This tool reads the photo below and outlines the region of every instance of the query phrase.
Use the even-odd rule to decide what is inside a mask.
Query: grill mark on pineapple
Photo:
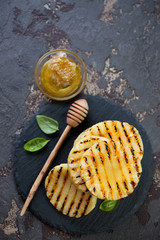
[[[120,161],[118,157],[117,160],[120,165]]]
[[[120,143],[123,147],[123,144],[121,138],[122,137],[118,137]]]
[[[87,208],[90,202],[90,200],[92,196],[90,194],[86,201],[86,206],[85,204],[84,210],[81,214],[81,216],[84,216],[87,210]]]
[[[101,130],[99,126],[98,125],[96,126],[99,134],[99,136],[103,136],[103,133],[102,135]]]
[[[111,148],[111,161],[112,169],[114,177],[114,178],[118,192],[117,195],[118,193],[121,198],[122,194],[120,186],[118,182],[117,181],[115,170],[113,167],[113,160],[115,157],[114,153],[112,150]],[[114,151],[115,151],[116,157],[118,155],[118,151],[116,151],[117,147],[115,150],[115,142],[113,140],[111,143],[111,147],[112,146]],[[119,162],[119,166],[121,169],[122,173],[121,173],[123,176],[123,172],[120,164],[120,160]],[[119,159],[119,155],[117,158]]]
[[[79,183],[79,185],[84,185],[85,183],[86,182],[83,182]]]
[[[109,190],[109,196],[110,194],[112,198],[113,195],[113,190],[109,181],[108,175],[105,170],[105,167],[104,169],[105,175],[107,186],[108,184]],[[106,194],[104,194],[105,199],[106,198]],[[106,127],[108,130],[107,126]],[[107,192],[106,191],[106,193],[107,193]]]
[[[135,159],[135,155],[134,150],[131,145],[130,150],[133,157],[133,159]]]
[[[60,167],[60,169],[59,169],[57,178],[58,180],[61,174],[62,170],[62,168],[64,167]]]
[[[131,131],[133,134],[137,144],[140,150],[140,152],[144,153],[143,152],[143,150],[137,136],[137,134],[133,126],[131,126]]]
[[[100,143],[97,143],[96,147],[95,147],[98,151],[100,155],[101,152]],[[95,160],[95,157],[94,158]]]
[[[80,210],[80,206],[83,200],[83,197],[85,194],[83,191],[79,199],[79,203],[78,201],[75,211],[73,214],[75,216],[77,216]]]
[[[92,137],[92,134],[94,136],[95,135],[93,131],[92,132],[92,128],[93,127],[89,128],[89,133]]]
[[[85,148],[84,150],[83,148],[83,151],[87,151],[88,149],[89,148]]]
[[[139,177],[139,171],[140,171],[139,167],[137,163],[137,158],[135,156],[134,150],[131,146],[130,149],[130,151],[133,157],[133,162],[135,163],[135,167],[137,174],[138,179]]]
[[[125,176],[125,172],[123,168],[122,164],[120,160],[119,151],[116,151],[116,148],[115,151],[115,152],[117,156],[117,160],[119,164],[119,166],[121,170],[122,178],[126,180],[127,180],[127,177]],[[117,122],[115,120],[113,125],[114,129],[118,135],[120,135],[119,130],[117,126]],[[122,144],[120,136],[117,138],[120,139],[121,148],[123,151],[124,147],[123,144]],[[129,191],[128,186],[126,189],[127,183],[125,182],[126,184],[125,189],[127,193],[127,195],[129,195]],[[130,177],[131,171],[127,166],[127,170],[128,169],[130,174],[129,175]],[[115,141],[114,144],[116,147],[117,149],[116,143]],[[115,129],[116,126],[117,132]]]
[[[61,188],[58,194],[57,198],[55,202],[55,207],[57,207],[57,205],[61,196],[64,189],[65,184],[68,178],[68,170],[67,170],[64,177],[63,181],[63,185],[62,183]],[[58,183],[57,182],[57,184],[58,184]]]
[[[139,179],[141,175],[140,171],[138,174],[137,172],[138,177]]]
[[[111,133],[110,129],[108,127],[106,122],[104,122],[104,126],[105,126],[107,132],[106,132],[111,140],[113,139]]]
[[[68,211],[66,215],[70,215],[69,214],[74,203],[74,201],[73,199],[68,209]]]
[[[131,130],[133,133],[134,134],[135,134],[135,130],[133,126],[131,124]]]
[[[122,193],[119,185],[117,181],[116,184],[117,188],[120,198],[122,195]]]
[[[49,196],[50,201],[51,200],[53,196],[54,192],[55,191],[60,177],[62,170],[63,167],[60,167],[59,171],[58,169],[58,174],[56,178],[56,180],[52,188],[51,194]],[[52,175],[53,175],[53,174],[52,173]]]
[[[83,154],[83,151],[87,151],[88,150],[88,146],[87,148],[82,147],[84,148],[80,150],[76,150],[72,153],[76,153]],[[90,140],[86,140],[88,141],[81,142],[81,144],[84,144],[86,142],[90,142]],[[76,160],[77,162],[77,159]],[[79,159],[78,158],[78,160],[79,160]]]
[[[133,180],[130,182],[133,188],[134,189],[136,185],[136,184]]]
[[[143,154],[143,150],[140,142],[138,138],[139,137],[138,133],[135,128],[131,125],[129,126],[131,126],[129,130],[129,133],[132,132],[136,141],[137,144],[140,150],[139,154]],[[135,151],[132,146],[133,146],[132,141],[131,143],[130,137],[128,142],[130,143],[130,150],[133,157],[134,160],[135,158]],[[125,132],[125,136],[127,133],[128,132]]]
[[[129,191],[126,181],[123,181],[124,186],[127,191],[128,194],[128,189]]]
[[[82,144],[90,142],[90,139],[87,139],[85,140],[79,143]]]
[[[110,190],[109,193],[112,197],[113,195],[113,190],[110,183],[107,172],[106,173],[106,169],[104,166],[104,170],[106,182]],[[105,192],[103,183],[102,181],[103,190],[102,191],[104,198],[106,198],[106,192]],[[100,158],[105,159],[105,157],[102,153],[101,151],[100,153]],[[106,144],[106,142],[104,141],[105,146]]]
[[[70,190],[72,185],[71,181],[68,189],[68,192],[65,192],[65,196],[66,195],[62,206],[60,210],[63,214],[63,210],[64,208],[69,195]]]
[[[120,170],[121,168],[122,179],[126,179],[125,175],[124,174],[123,168],[119,159],[119,154],[117,158],[119,164]],[[126,184],[124,186],[128,196],[128,190],[127,183],[124,181],[122,182]]]
[[[48,181],[46,187],[47,192],[48,191],[48,187],[51,180],[52,176],[54,172],[54,169],[52,169],[48,177]]]
[[[121,145],[123,146],[123,145],[120,134],[119,129],[117,126],[117,122],[115,121],[113,121],[112,124],[112,126],[114,138],[113,140],[116,141],[120,142]],[[116,144],[115,145],[116,147]]]
[[[93,155],[92,160],[94,163],[95,161],[95,157]]]
[[[80,178],[82,176],[78,175],[77,174],[76,178]]]
[[[72,164],[75,163],[79,161],[79,159],[74,159],[73,161],[72,159],[70,163]]]
[[[128,164],[128,160],[127,155],[124,149],[123,148],[123,152],[126,163]]]
[[[119,136],[119,140],[121,145],[123,149],[124,158],[127,164],[128,164],[129,161],[128,160],[127,154],[125,150],[125,148],[122,142],[121,138],[122,136]],[[121,123],[120,121],[121,125],[121,126],[123,130],[125,136],[129,144],[131,143],[131,142],[125,129],[125,127],[122,121]],[[131,151],[131,153],[133,157],[133,153]],[[120,131],[119,134],[120,135]]]
[[[128,139],[126,140],[130,143],[131,142],[126,130],[124,125],[122,121],[121,124],[121,125],[126,138]]]
[[[135,162],[135,154],[134,150],[132,146],[133,146],[131,142],[132,141],[127,141],[129,142],[128,144],[129,150],[133,159],[132,161],[135,163],[135,167],[134,167],[136,171],[138,177],[138,175],[139,169],[137,164]],[[129,157],[129,155],[127,158],[127,155],[125,151],[126,150],[123,150],[126,163],[130,162],[128,161]],[[133,131],[134,137],[136,133],[136,132],[133,126],[131,128],[132,133]],[[128,135],[126,131],[124,131],[124,128],[123,130],[126,137],[126,139]],[[130,176],[131,174],[131,169],[128,167],[127,166]],[[123,123],[121,122],[122,129],[124,126],[125,127]],[[123,149],[125,149],[124,146]],[[129,152],[128,154],[130,155]]]
[[[87,161],[87,157],[84,157],[86,165],[87,163],[88,165]]]
[[[54,190],[52,188],[51,192],[52,193],[48,195],[49,200],[51,200],[54,193]]]
[[[80,175],[78,175],[74,177],[78,180],[77,184],[80,185],[84,184],[82,181],[82,179]],[[74,184],[74,179],[72,179],[73,181]],[[75,184],[76,184],[76,183],[75,182]]]
[[[55,206],[56,208],[60,197],[60,192],[58,195],[55,203]]]
[[[141,153],[142,151],[142,149],[138,139],[137,135],[134,135],[135,138],[139,147],[140,151]]]
[[[73,199],[70,204],[70,206],[68,206],[68,210],[67,214],[69,217],[69,214],[75,201],[75,200],[77,193],[77,189],[76,189]]]
[[[117,132],[117,128],[114,124],[114,128],[115,132]]]
[[[109,130],[107,126],[107,122],[105,121],[104,120],[104,125],[107,132],[108,134],[108,130]]]
[[[88,172],[89,178],[91,176],[91,172],[88,168]]]
[[[66,196],[63,203],[61,208],[60,211],[63,212],[64,207],[68,196]]]
[[[98,143],[96,146],[96,148],[99,152],[100,151],[100,147]]]
[[[138,175],[138,174],[140,171],[139,172],[139,167],[137,163],[137,159],[134,160],[135,164],[135,168],[137,172],[137,177]]]
[[[124,126],[123,122],[120,122],[120,125],[122,129],[123,134],[124,132],[124,137],[123,136],[121,132],[120,131],[120,127],[117,127],[117,132],[116,132],[119,137],[118,136],[119,143],[120,141],[121,146],[123,146],[125,142],[125,140],[122,141],[122,140],[125,136],[126,139],[128,144],[131,144],[131,142],[127,132],[125,128],[125,124]],[[116,121],[114,122],[115,126],[117,126]]]
[[[115,151],[116,152],[117,152],[117,148],[115,142],[113,142],[113,147]]]
[[[110,153],[110,151],[108,147],[108,145],[105,141],[105,148],[107,152],[108,158],[110,159],[111,158]]]
[[[102,157],[100,157],[101,162],[103,165],[104,162]]]
[[[75,154],[79,152],[79,150],[75,150],[74,152],[73,150],[73,154]]]
[[[98,141],[100,139],[97,135],[97,137],[92,137],[91,140],[94,141]]]
[[[95,169],[97,178],[99,182],[99,185],[101,189],[101,191],[104,197],[105,197],[105,193],[102,180],[100,177],[98,166],[96,161],[93,161],[94,169]],[[99,152],[100,160],[101,158],[101,162],[103,165],[103,159],[102,161],[103,157],[103,155],[102,157],[100,146],[97,148],[96,148]],[[92,152],[94,160],[95,158],[95,157],[93,153],[93,150]],[[94,192],[96,191],[95,187],[93,188],[94,190],[95,188]],[[99,144],[100,143],[96,144],[99,145]],[[105,174],[106,176],[106,173]]]
[[[122,142],[120,134],[120,131],[119,133],[119,138],[118,138],[120,142],[123,152],[125,159],[126,163],[128,163],[128,161],[127,154],[126,154],[124,149],[125,149]],[[126,178],[124,174],[122,166],[121,165],[120,163],[121,168],[121,170],[123,174],[124,177]],[[117,126],[116,121],[114,122],[115,126]],[[130,175],[131,174],[131,170],[129,170]],[[129,169],[128,166],[127,169]],[[119,160],[119,164],[120,162]],[[121,123],[122,125],[122,122]],[[117,127],[117,129],[118,129],[118,128]],[[132,153],[132,155],[133,155],[133,154]]]
[[[139,168],[137,164],[137,159],[136,159],[134,154],[133,153],[134,150],[132,151],[131,148],[134,149],[132,147],[130,148],[129,147],[130,153],[131,151],[132,157],[133,157],[131,161],[134,163],[133,169],[134,167],[135,170],[138,177],[139,169]],[[127,167],[129,174],[130,176],[132,172],[130,168],[127,166]],[[127,156],[126,154],[125,156]],[[125,159],[126,161],[126,158]],[[128,162],[128,159],[127,160]],[[131,164],[131,163],[130,162],[130,164]],[[132,184],[132,186],[133,186],[133,185]]]
[[[110,134],[108,131],[108,134],[111,140],[112,140],[111,132]]]
[[[118,129],[116,123],[116,121],[111,121],[111,123],[112,123],[110,127],[111,127],[111,131],[113,135],[113,139],[115,142],[116,138],[118,138],[119,134]]]
[[[72,168],[72,171],[76,171],[77,168],[73,167],[75,168]]]
[[[112,192],[112,188],[108,180],[107,182],[109,187]]]

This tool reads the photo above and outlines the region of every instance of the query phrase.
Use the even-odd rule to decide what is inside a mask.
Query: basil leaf
[[[43,132],[46,134],[52,134],[59,130],[58,122],[55,120],[51,118],[44,115],[37,115],[36,118],[38,125],[42,131]]]
[[[99,209],[103,211],[111,211],[115,209],[118,205],[120,201],[121,200],[104,200],[100,205]]]
[[[47,140],[43,138],[38,137],[36,138],[35,138],[27,142],[24,146],[24,148],[26,151],[33,152],[37,151],[43,148],[50,140]]]

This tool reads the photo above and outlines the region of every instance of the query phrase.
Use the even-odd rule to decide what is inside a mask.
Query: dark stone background
[[[22,1],[0,0],[0,126],[1,130],[0,139],[1,144],[0,157],[0,240],[30,240],[76,239],[84,239],[133,240],[156,240],[160,239],[160,150],[159,146],[160,126],[160,0],[154,0],[80,0],[65,1],[59,0],[30,0]],[[89,94],[102,96],[120,104],[131,112],[141,123],[147,132],[153,147],[155,168],[152,186],[144,203],[134,216],[115,229],[94,235],[72,236],[49,227],[38,220],[28,211],[23,218],[19,215],[23,202],[17,191],[13,174],[13,157],[15,139],[25,123],[39,108],[44,102],[49,101],[37,89],[34,82],[34,70],[37,60],[47,51],[56,48],[66,48],[74,51],[82,57],[87,65],[88,79],[84,92]]]

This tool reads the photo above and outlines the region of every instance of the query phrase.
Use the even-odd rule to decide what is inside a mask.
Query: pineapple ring
[[[84,193],[76,188],[76,187],[72,182],[68,173],[68,169],[67,164],[61,164],[57,166],[56,166],[52,169],[51,170],[45,180],[45,185],[47,197],[48,197],[52,205],[61,213],[70,217],[74,217],[78,218],[88,214],[94,209],[97,201],[97,198],[90,193],[89,192],[85,193]]]
[[[69,154],[68,159],[68,169],[72,180],[79,189],[85,192],[87,191],[87,188],[84,181],[82,180],[81,175],[80,164],[80,160],[86,150],[90,147],[100,139],[104,138],[109,140],[118,142],[121,146],[124,152],[125,156],[129,158],[131,156],[129,155],[134,155],[134,159],[142,160],[143,154],[143,143],[140,135],[137,129],[133,126],[125,122],[115,121],[114,121],[108,120],[110,121],[106,121],[100,122],[87,129],[80,134],[76,139],[74,143],[74,145]],[[126,153],[125,149],[129,149]]]
[[[115,200],[120,199],[126,197],[133,192],[139,181],[142,170],[141,163],[140,159],[135,158],[135,156],[129,152],[131,151],[127,146],[125,149],[125,154],[123,148],[119,142],[109,141],[104,141],[100,140],[99,142],[93,145],[84,153],[80,161],[81,177],[89,191],[93,194],[98,198],[108,200]],[[126,156],[130,153],[129,157]]]
[[[84,192],[87,192],[88,190],[86,186],[84,181],[83,181],[81,177],[80,164],[81,157],[82,157],[86,150],[90,148],[93,144],[97,143],[97,141],[102,140],[107,140],[106,138],[102,137],[97,137],[93,136],[89,137],[84,138],[75,145],[74,145],[69,154],[68,159],[68,169],[72,180],[78,189],[79,189]]]

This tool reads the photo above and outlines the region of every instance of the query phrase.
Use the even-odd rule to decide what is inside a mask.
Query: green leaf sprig
[[[120,201],[121,200],[104,200],[100,205],[99,209],[103,211],[108,211],[106,212],[114,210],[118,205]]]
[[[57,121],[51,118],[44,115],[37,115],[36,118],[38,125],[42,132],[44,132],[46,134],[52,134],[59,130],[59,126]]]
[[[57,121],[51,118],[44,115],[37,115],[36,117],[37,123],[42,132],[44,132],[46,134],[52,134],[59,130],[59,125]],[[25,144],[24,147],[25,150],[30,152],[34,152],[39,150],[43,148],[43,147],[47,145],[47,143],[51,140],[47,140],[43,138],[39,137],[32,139]]]
[[[46,146],[46,144],[51,140],[47,140],[43,138],[38,137],[36,138],[35,138],[27,142],[24,146],[24,148],[26,151],[33,152],[37,151],[41,149],[45,146]]]

